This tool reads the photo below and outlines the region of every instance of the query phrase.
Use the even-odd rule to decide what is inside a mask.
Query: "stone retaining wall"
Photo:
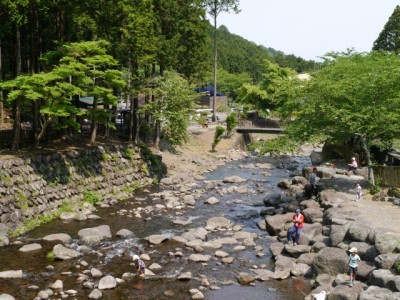
[[[75,150],[63,153],[55,153],[47,155],[38,155],[30,158],[0,159],[0,226],[2,230],[14,230],[23,223],[42,214],[56,211],[64,203],[80,202],[86,194],[99,195],[102,201],[106,198],[121,198],[121,195],[128,198],[133,190],[152,183],[153,179],[152,171],[157,164],[161,167],[161,161],[155,161],[153,155],[151,160],[144,160],[139,148],[112,145],[105,147],[94,147],[79,151]]]

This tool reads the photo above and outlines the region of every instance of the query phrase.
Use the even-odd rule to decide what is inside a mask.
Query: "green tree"
[[[394,54],[374,53],[369,54],[349,53],[345,55],[335,55],[329,59],[326,66],[318,72],[307,82],[302,82],[297,90],[299,94],[283,104],[280,109],[281,116],[286,120],[284,126],[286,135],[276,142],[259,145],[261,152],[269,152],[287,150],[293,150],[295,146],[301,145],[307,142],[318,142],[347,143],[351,140],[357,141],[358,149],[363,152],[369,171],[369,179],[374,186],[369,147],[375,145],[385,149],[390,148],[394,138],[397,138],[400,131],[400,125],[398,118],[400,111],[400,77],[392,75],[398,73],[398,65],[400,65],[400,57]]]
[[[110,115],[110,106],[117,104],[117,97],[114,93],[114,89],[121,89],[125,84],[122,78],[122,73],[117,69],[118,63],[113,57],[107,54],[107,50],[109,43],[103,40],[98,41],[93,41],[67,44],[63,46],[64,56],[60,62],[66,65],[73,64],[82,64],[85,68],[85,75],[81,83],[81,88],[86,92],[86,96],[93,96],[93,103],[92,107],[89,111],[91,118],[91,134],[90,143],[95,144],[97,133],[98,124],[104,124],[108,126],[115,126],[109,121]],[[97,106],[101,101],[102,107]]]
[[[151,93],[155,95],[156,101],[148,103],[142,106],[140,110],[144,112],[151,112],[154,121],[160,123],[160,131],[163,135],[164,139],[173,145],[180,145],[188,140],[187,129],[190,122],[189,117],[191,108],[193,107],[195,96],[193,89],[185,79],[175,72],[166,71],[163,76],[155,78]],[[156,135],[154,142],[155,147],[159,148],[160,135]]]
[[[393,12],[388,21],[385,25],[382,31],[374,43],[372,50],[379,50],[390,51],[398,53],[400,52],[400,6],[396,6]]]
[[[217,64],[218,60],[217,39],[217,21],[218,17],[221,12],[225,12],[234,11],[235,13],[239,13],[239,0],[205,0],[204,2],[207,8],[209,15],[212,17],[214,25],[214,36],[213,40],[214,44],[214,77],[213,83],[214,87],[213,102],[213,121],[216,121],[216,103],[217,81]]]
[[[266,71],[260,83],[256,85],[248,84],[243,84],[241,88],[238,89],[238,98],[240,102],[251,105],[255,109],[262,115],[265,115],[267,110],[271,110],[282,105],[282,103],[289,99],[293,91],[292,87],[298,80],[295,72],[288,68],[282,68],[270,61],[266,60],[264,62]]]
[[[40,118],[40,124],[39,131],[34,132],[35,148],[38,147],[40,141],[43,137],[48,126],[52,124],[57,129],[64,128],[68,125],[59,122],[59,118],[68,117],[73,114],[78,115],[82,113],[79,109],[72,105],[71,100],[73,95],[79,94],[83,92],[81,89],[73,85],[68,82],[68,74],[71,74],[65,68],[57,67],[49,73],[42,73],[30,75],[21,75],[12,80],[5,82],[0,85],[6,90],[10,90],[7,96],[7,101],[17,101],[17,99],[23,100],[22,104],[30,101],[37,102],[41,102],[39,114]],[[78,129],[79,125],[75,122],[67,124]]]

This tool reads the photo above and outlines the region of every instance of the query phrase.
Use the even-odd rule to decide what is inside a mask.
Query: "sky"
[[[397,5],[400,5],[400,0],[240,0],[240,13],[222,13],[217,17],[218,26],[225,25],[229,31],[255,43],[282,51],[286,54],[293,54],[308,60],[317,60],[326,53],[331,51],[340,52],[353,47],[357,52],[369,52],[378,36]]]

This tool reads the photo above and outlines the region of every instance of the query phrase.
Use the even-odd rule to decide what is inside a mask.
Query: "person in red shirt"
[[[293,244],[295,247],[298,243],[302,229],[304,225],[304,217],[301,213],[301,211],[300,209],[296,209],[295,214],[293,217],[293,225],[288,231],[287,237],[289,244],[293,239]]]

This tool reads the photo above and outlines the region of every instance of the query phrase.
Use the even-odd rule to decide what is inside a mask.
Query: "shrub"
[[[226,120],[227,130],[227,135],[229,136],[234,128],[235,128],[238,123],[238,121],[236,117],[235,113],[230,113],[232,114],[229,114]]]
[[[84,191],[83,196],[83,201],[86,202],[90,203],[94,205],[100,201],[101,199],[99,194],[93,191]]]
[[[212,151],[215,151],[215,148],[220,141],[221,141],[223,133],[224,133],[225,129],[223,126],[217,126],[216,129],[214,137],[214,140],[212,146]]]

